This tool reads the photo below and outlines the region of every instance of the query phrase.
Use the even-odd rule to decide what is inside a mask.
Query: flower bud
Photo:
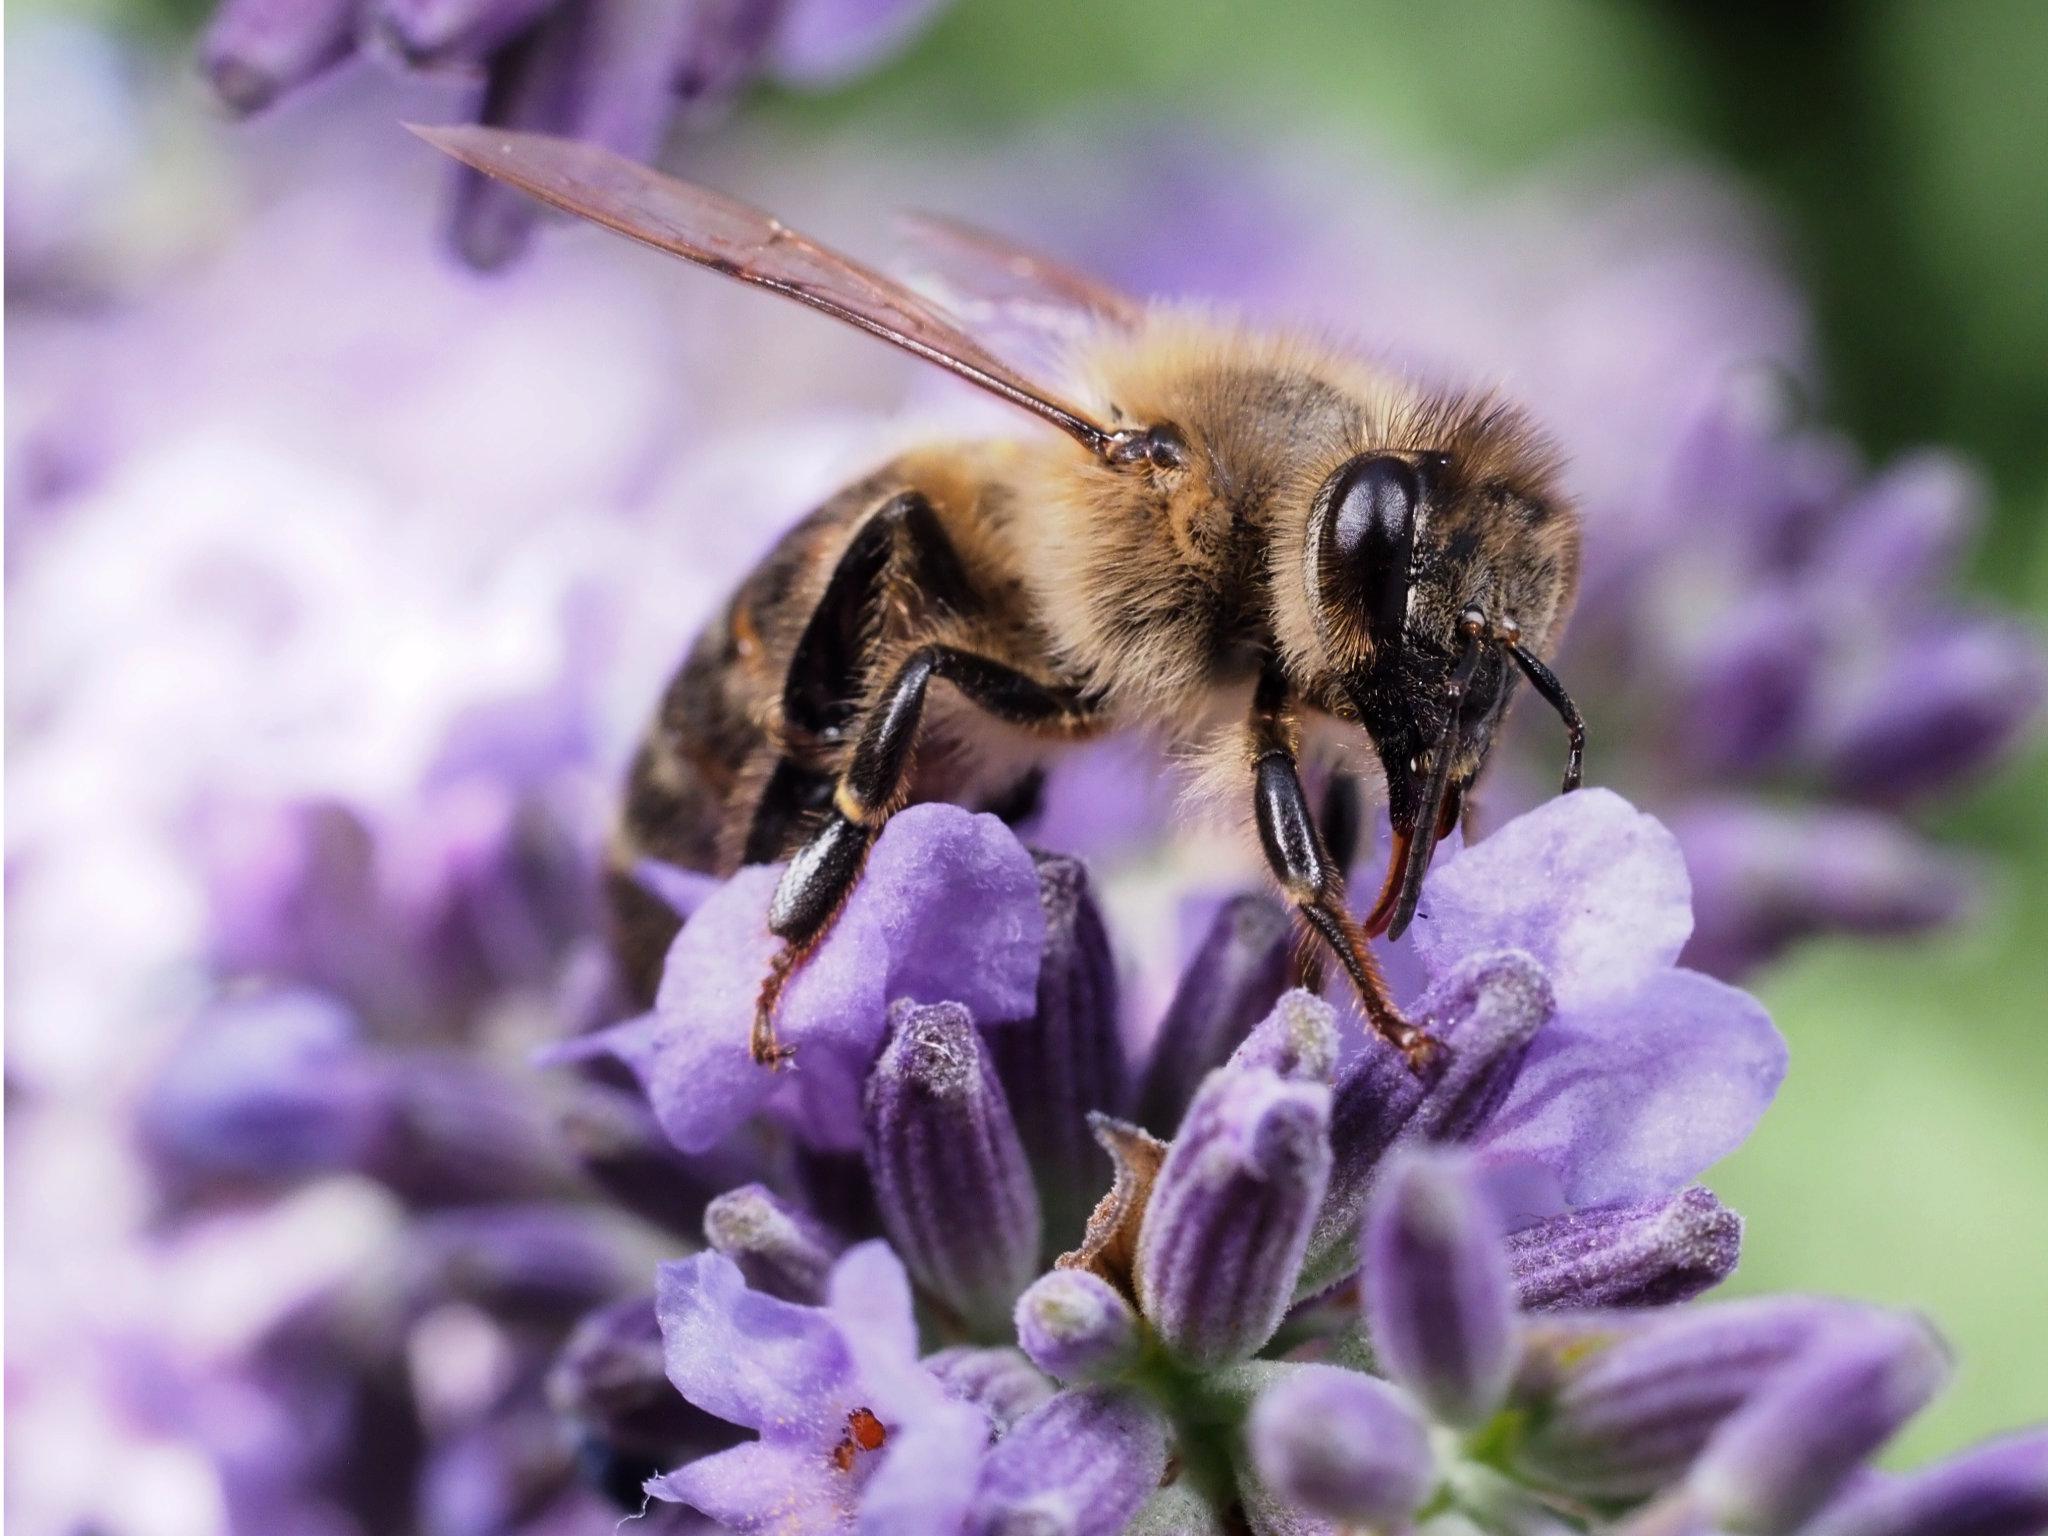
[[[1362,1372],[1314,1364],[1295,1367],[1259,1396],[1248,1426],[1252,1455],[1261,1480],[1284,1499],[1329,1520],[1381,1529],[1402,1529],[1424,1502],[1435,1480],[1427,1431],[1407,1402],[1387,1384]]]
[[[1365,1317],[1373,1349],[1389,1374],[1421,1399],[1439,1419],[1461,1426],[1477,1425],[1492,1415],[1505,1396],[1519,1353],[1512,1278],[1494,1214],[1464,1160],[1443,1152],[1408,1154],[1389,1171],[1369,1213],[1362,1241]]]
[[[511,40],[545,12],[552,0],[376,0],[374,25],[407,63],[424,69],[478,61]]]
[[[890,1009],[890,1035],[867,1081],[865,1097],[865,1152],[885,1230],[915,1278],[979,1330],[993,1334],[1007,1331],[1012,1300],[1036,1271],[1041,1228],[1040,1209],[1015,1124],[967,1009],[951,1002],[923,1006],[901,1001]]]
[[[1855,798],[1895,805],[1934,792],[1985,768],[2019,738],[2038,714],[2048,679],[2040,644],[2029,630],[2004,620],[1949,619],[1903,635],[1887,663],[1862,680],[1861,690],[1834,712],[1821,749],[1824,769],[1836,790]]]
[[[1159,1484],[1167,1456],[1166,1427],[1139,1395],[1126,1389],[1091,1387],[1061,1392],[1016,1425],[992,1447],[984,1463],[968,1524],[969,1536],[1113,1536],[1122,1531]]]
[[[1802,1536],[2037,1536],[2048,1529],[2048,1428],[2038,1428],[1988,1443],[1940,1464],[1900,1478],[1874,1482],[1834,1501],[1803,1530]]]
[[[1329,1191],[1317,1218],[1298,1292],[1304,1296],[1324,1290],[1353,1271],[1358,1261],[1356,1241],[1363,1213],[1387,1153],[1397,1140],[1457,1141],[1474,1134],[1511,1086],[1531,1040],[1554,1013],[1554,998],[1543,971],[1523,955],[1505,952],[1474,957],[1457,967],[1426,995],[1417,1011],[1445,1048],[1445,1059],[1425,1084],[1400,1053],[1375,1034],[1340,1072],[1332,1094],[1332,1168]]]
[[[1566,1212],[1513,1233],[1506,1242],[1520,1306],[1526,1311],[1660,1305],[1685,1300],[1713,1286],[1733,1271],[1740,1251],[1742,1220],[1702,1186],[1694,1186],[1667,1200]]]
[[[1267,1015],[1290,982],[1294,921],[1283,905],[1267,894],[1244,894],[1224,901],[1185,969],[1160,1027],[1140,1099],[1138,1122],[1160,1136],[1170,1135],[1206,1074],[1223,1063],[1256,1023]]]
[[[1225,1068],[1211,1074],[1198,1093],[1160,1168],[1140,1232],[1135,1270],[1136,1291],[1146,1317],[1170,1349],[1192,1364],[1209,1368],[1251,1354],[1273,1336],[1290,1302],[1309,1231],[1328,1179],[1328,1088],[1285,1080],[1269,1070]]]
[[[286,91],[328,69],[353,53],[356,37],[356,6],[353,0],[221,0],[201,42],[201,66],[219,98],[235,112],[247,115],[262,110]]]
[[[1041,1370],[1064,1382],[1109,1378],[1134,1360],[1139,1346],[1139,1321],[1125,1298],[1102,1278],[1081,1269],[1054,1270],[1033,1283],[1020,1299],[1016,1311],[1017,1333],[1024,1352]]]
[[[751,1288],[797,1303],[816,1304],[823,1299],[826,1282],[840,1247],[822,1225],[758,1184],[748,1184],[716,1197],[706,1207],[703,1225],[705,1238],[710,1247],[735,1261]]]
[[[1668,1314],[1642,1314],[1636,1328],[1609,1341],[1565,1342],[1554,1377],[1533,1387],[1541,1408],[1536,1427],[1521,1449],[1523,1466],[1531,1475],[1582,1495],[1599,1498],[1637,1498],[1653,1493],[1681,1478],[1718,1426],[1845,1313],[1846,1304],[1795,1295],[1731,1302]]]
[[[1045,944],[1032,1019],[991,1023],[982,1036],[1037,1182],[1048,1234],[1055,1248],[1076,1242],[1094,1201],[1109,1179],[1109,1162],[1087,1127],[1090,1111],[1119,1111],[1126,1091],[1126,1059],[1119,1024],[1117,982],[1109,941],[1083,865],[1073,858],[1035,854],[1040,903],[1045,916]]]
[[[1924,1324],[1908,1315],[1868,1313],[1841,1321],[1826,1332],[1720,1426],[1690,1473],[1690,1486],[1705,1512],[1724,1530],[1744,1536],[1786,1536],[1821,1508],[1856,1468],[1934,1396],[1948,1376],[1949,1362],[1940,1344]]]
[[[1331,1082],[1338,1054],[1337,1020],[1333,1008],[1310,992],[1298,988],[1283,995],[1266,1018],[1253,1028],[1229,1058],[1232,1068],[1264,1067],[1284,1077],[1322,1083]]]

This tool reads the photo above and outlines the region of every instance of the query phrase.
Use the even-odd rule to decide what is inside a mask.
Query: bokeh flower
[[[795,4],[693,3],[683,0],[220,0],[200,46],[201,65],[220,101],[239,114],[255,113],[364,51],[406,69],[477,81],[473,113],[485,124],[578,137],[644,160],[660,149],[672,120],[699,124],[728,110],[759,80],[817,90],[861,74],[909,42],[945,0],[795,0]],[[472,172],[462,171],[452,197],[451,241],[464,260],[479,268],[498,268],[522,255],[540,218],[534,204]]]

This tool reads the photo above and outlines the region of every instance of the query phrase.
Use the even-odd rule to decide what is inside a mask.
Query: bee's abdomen
[[[663,957],[681,924],[677,914],[634,876],[635,865],[646,859],[722,876],[738,866],[740,853],[731,828],[750,811],[749,767],[771,753],[770,743],[759,713],[759,687],[741,653],[746,621],[736,603],[701,635],[667,689],[655,719],[636,752],[628,774],[607,879],[614,947],[631,988],[644,999],[651,997]]]

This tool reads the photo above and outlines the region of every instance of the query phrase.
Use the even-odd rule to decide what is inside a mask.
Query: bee
[[[1133,727],[1225,763],[1243,788],[1267,864],[1310,934],[1348,973],[1369,1023],[1421,1070],[1436,1043],[1396,1006],[1369,941],[1407,928],[1436,843],[1454,827],[1520,678],[1558,713],[1570,737],[1564,790],[1580,783],[1585,723],[1548,666],[1577,587],[1580,530],[1551,449],[1519,410],[1487,394],[1427,389],[1318,340],[1144,304],[998,237],[943,222],[924,224],[922,240],[956,288],[997,311],[1025,312],[1077,336],[1066,390],[1033,383],[938,304],[745,205],[583,143],[475,127],[415,130],[463,163],[630,238],[812,307],[954,373],[1055,429],[1009,440],[938,443],[902,454],[798,521],[744,579],[673,677],[630,770],[609,881],[618,955],[633,984],[649,995],[679,920],[631,876],[647,857],[714,874],[787,859],[767,920],[783,945],[761,989],[750,1049],[763,1065],[784,1060],[774,1021],[781,987],[833,922],[889,816],[913,798],[982,803],[1028,789],[1042,764],[1073,744]],[[1391,859],[1368,916],[1354,917],[1343,881],[1351,831],[1326,837],[1302,782],[1303,754],[1365,747],[1378,759],[1392,831]]]

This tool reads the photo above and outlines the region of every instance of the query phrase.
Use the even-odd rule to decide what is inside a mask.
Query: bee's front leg
[[[786,941],[758,1001],[751,1042],[754,1059],[768,1065],[784,1060],[790,1051],[775,1040],[774,1012],[783,986],[800,961],[822,937],[857,880],[869,847],[907,792],[913,752],[931,681],[939,678],[952,684],[972,703],[1006,722],[1044,730],[1078,729],[1086,723],[1088,707],[1074,691],[1047,685],[998,662],[949,645],[926,645],[903,660],[885,692],[863,720],[851,758],[837,786],[830,812],[790,861],[769,908],[769,930]]]
[[[1345,900],[1343,872],[1318,833],[1297,769],[1297,729],[1286,684],[1277,667],[1269,664],[1258,685],[1250,725],[1257,826],[1269,867],[1309,927],[1334,954],[1352,980],[1372,1027],[1405,1055],[1417,1072],[1426,1069],[1438,1053],[1437,1041],[1403,1016],[1391,997],[1383,974]]]

